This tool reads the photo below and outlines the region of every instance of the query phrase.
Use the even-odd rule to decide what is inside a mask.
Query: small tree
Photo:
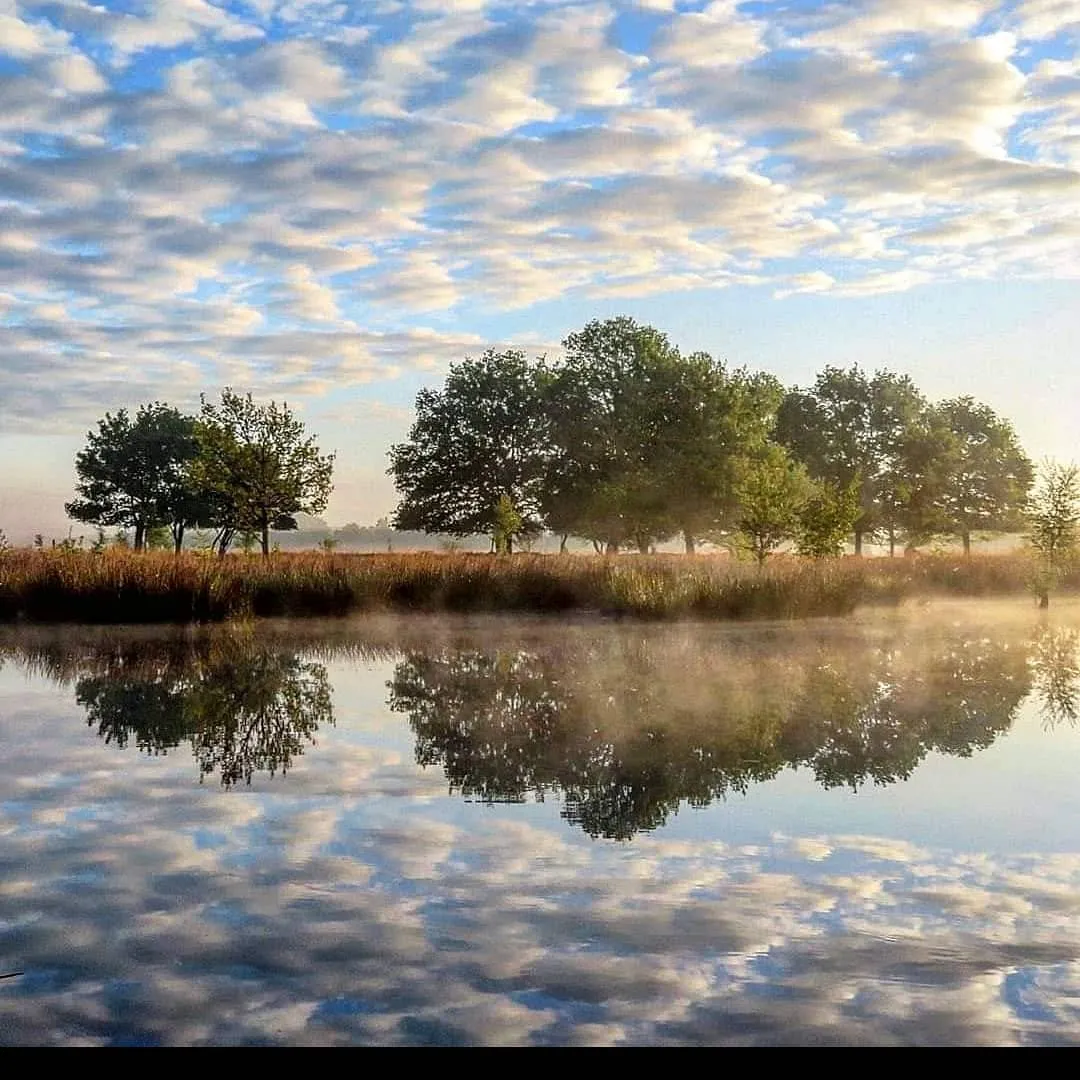
[[[796,551],[801,555],[817,558],[833,557],[842,554],[848,536],[852,533],[855,521],[860,513],[860,488],[857,480],[844,487],[825,481],[812,483],[808,486],[806,498],[798,515],[796,530]]]
[[[504,493],[499,498],[496,505],[494,515],[494,545],[496,554],[510,554],[513,550],[514,538],[523,531],[523,520],[521,515],[516,509],[509,495]]]
[[[147,529],[144,540],[145,546],[148,550],[164,551],[174,547],[174,540],[170,533],[169,527],[162,525],[157,525]]]
[[[212,404],[203,399],[198,434],[201,452],[193,470],[196,485],[209,499],[217,500],[218,514],[226,519],[213,522],[221,529],[255,533],[260,537],[263,557],[270,557],[270,528],[296,528],[295,513],[318,514],[325,510],[332,488],[333,454],[321,454],[313,437],[306,436],[304,424],[294,417],[287,404],[256,405],[250,394],[243,397],[225,387],[219,404]]]
[[[1035,589],[1042,607],[1048,607],[1050,589],[1056,584],[1068,559],[1075,551],[1080,530],[1080,466],[1045,461],[1039,482],[1031,499],[1027,515],[1029,526],[1028,540],[1039,556],[1041,565],[1036,576]]]
[[[761,458],[748,464],[737,486],[738,508],[736,515],[736,539],[738,546],[752,555],[761,568],[773,551],[796,534],[807,495],[808,481],[804,469],[793,461],[781,447],[771,446]]]

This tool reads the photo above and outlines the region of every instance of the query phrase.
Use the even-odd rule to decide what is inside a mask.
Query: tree
[[[926,405],[910,378],[881,370],[869,379],[858,366],[846,370],[826,366],[809,391],[790,391],[780,408],[775,438],[806,466],[811,478],[832,482],[842,489],[855,482],[859,490],[859,514],[853,525],[855,553],[862,554],[863,541],[884,530],[894,539],[906,501],[904,452],[910,432]]]
[[[305,435],[305,425],[293,416],[286,403],[255,404],[250,393],[243,397],[225,387],[218,405],[203,399],[197,431],[201,451],[194,471],[199,490],[215,504],[215,526],[229,535],[255,533],[260,537],[263,557],[270,555],[269,530],[296,528],[295,513],[317,514],[325,510],[332,488],[334,454],[321,454],[313,437]]]
[[[646,552],[657,542],[681,531],[688,552],[693,552],[696,539],[726,522],[735,507],[734,486],[740,460],[758,451],[767,440],[782,393],[773,377],[729,370],[703,351],[684,357],[662,332],[626,317],[591,322],[565,339],[565,357],[546,384],[552,446],[544,503],[547,523],[556,533],[581,535],[612,552],[629,543]]]
[[[512,554],[514,538],[523,531],[523,519],[514,506],[509,496],[503,493],[499,498],[495,511],[494,547],[497,554]]]
[[[739,545],[751,553],[761,568],[771,553],[783,543],[794,536],[799,528],[800,516],[807,499],[808,483],[804,467],[793,461],[782,447],[774,446],[746,467],[736,489],[739,507],[735,518]]]
[[[522,517],[522,529],[531,533],[541,528],[541,499],[549,444],[541,386],[546,373],[543,364],[530,364],[522,350],[488,351],[478,358],[468,358],[451,366],[442,390],[422,389],[416,397],[416,418],[406,442],[391,447],[389,470],[402,499],[393,517],[394,528],[462,537],[484,533],[494,535],[498,525],[496,513],[504,495]]]
[[[646,550],[651,541],[674,533],[676,525],[666,513],[665,492],[671,481],[656,470],[656,452],[665,424],[655,396],[649,401],[649,374],[657,374],[677,354],[662,332],[626,317],[591,322],[564,340],[565,355],[546,387],[545,401],[550,416],[552,448],[544,492],[544,508],[548,525],[558,533],[579,535],[612,552],[630,542]]]
[[[697,539],[719,529],[729,529],[736,506],[736,482],[746,462],[765,451],[783,395],[782,387],[773,376],[739,369],[729,372],[723,363],[700,351],[686,358],[676,353],[666,356],[649,374],[649,399],[658,414],[652,468],[659,478],[664,517],[675,523],[689,555],[694,552]]]
[[[1028,540],[1043,561],[1035,586],[1042,607],[1048,606],[1050,587],[1056,582],[1065,562],[1075,551],[1080,531],[1080,466],[1045,461],[1039,483],[1034,492],[1027,513],[1029,528]]]
[[[961,538],[965,553],[970,553],[972,533],[983,530],[1003,531],[1021,526],[1023,509],[1033,478],[1033,467],[1020,446],[1011,424],[987,406],[967,396],[940,403],[936,408],[949,433],[943,464],[938,504],[942,518],[949,532]]]
[[[842,490],[826,480],[808,483],[805,500],[799,512],[795,533],[797,554],[817,558],[833,557],[841,554],[846,540],[860,511],[858,486],[853,482]]]
[[[192,521],[191,469],[199,450],[194,419],[161,402],[140,406],[133,419],[125,408],[100,420],[97,431],[88,432],[86,447],[76,455],[77,499],[65,505],[66,514],[79,521],[100,526],[117,526],[134,529],[134,549],[143,551],[148,530],[158,526],[172,526],[176,551],[181,546],[184,527]]]

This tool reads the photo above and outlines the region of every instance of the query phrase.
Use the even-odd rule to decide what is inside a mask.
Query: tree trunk
[[[508,555],[513,554],[513,539],[512,535],[507,535],[505,545],[505,550]]]
[[[889,552],[890,558],[895,557],[896,537],[895,529],[890,526],[889,531]]]
[[[637,545],[639,553],[643,555],[648,555],[650,552],[648,539],[640,536],[637,540]]]
[[[971,552],[971,535],[969,531],[963,531],[962,536],[963,550],[965,556],[970,556]]]
[[[606,545],[605,550],[605,554],[610,555],[617,555],[619,552],[619,544],[616,542],[609,542]]]
[[[261,524],[261,545],[262,555],[264,559],[268,559],[270,554],[269,529],[269,524],[268,515],[263,514]]]
[[[695,538],[689,530],[684,529],[684,540],[685,554],[690,555],[694,555],[696,552],[696,547]]]
[[[568,534],[561,534],[560,540],[559,553],[564,555],[567,551]]]
[[[145,544],[145,523],[141,521],[137,521],[135,526],[134,549],[137,553],[143,551]]]
[[[862,555],[863,537],[863,530],[857,528],[854,532],[854,553],[857,557]]]
[[[174,525],[173,531],[174,545],[174,554],[178,555],[182,552],[185,527],[182,523],[178,525]]]

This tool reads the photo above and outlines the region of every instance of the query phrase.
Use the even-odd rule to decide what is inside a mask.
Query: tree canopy
[[[269,530],[296,528],[295,513],[318,514],[325,509],[331,492],[334,454],[321,454],[312,436],[307,436],[304,423],[294,416],[286,403],[256,404],[251,395],[241,396],[228,387],[223,390],[220,403],[214,404],[204,398],[197,428],[199,451],[193,471],[200,487],[216,505],[220,527],[256,534],[260,537],[263,556],[269,555]]]
[[[402,497],[393,520],[399,529],[420,529],[459,537],[498,531],[500,499],[508,499],[520,519],[516,532],[537,532],[541,527],[542,490],[549,445],[547,418],[542,399],[545,368],[530,364],[521,350],[489,351],[451,366],[442,390],[422,389],[416,399],[416,416],[407,441],[390,448],[390,472]]]
[[[162,526],[171,526],[177,550],[182,542],[185,526],[196,523],[204,508],[192,483],[192,466],[199,452],[195,419],[159,401],[139,407],[133,418],[125,408],[104,416],[96,430],[88,433],[86,447],[76,455],[77,499],[65,505],[66,513],[76,520],[100,526],[119,526],[134,529],[134,549],[143,550],[149,530]]]

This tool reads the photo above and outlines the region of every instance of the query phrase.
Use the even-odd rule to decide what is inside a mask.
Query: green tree
[[[512,554],[514,539],[523,531],[523,520],[508,495],[504,494],[499,498],[495,511],[494,546],[497,554]]]
[[[754,557],[759,566],[763,566],[769,555],[783,543],[796,535],[800,525],[800,517],[807,498],[809,484],[804,467],[793,461],[782,447],[772,445],[766,453],[746,466],[736,488],[738,503],[735,522],[737,543]]]
[[[794,390],[787,395],[779,411],[775,437],[804,465],[813,479],[829,481],[844,490],[854,482],[859,488],[859,513],[853,525],[855,553],[861,555],[864,540],[884,532],[895,538],[907,500],[905,453],[911,431],[926,405],[910,378],[882,370],[869,377],[857,366],[846,370],[826,366],[809,391]]]
[[[797,554],[817,558],[833,557],[842,554],[847,537],[852,533],[854,522],[860,512],[858,486],[853,482],[843,489],[827,481],[810,482],[807,487],[805,499],[799,511],[795,532]]]
[[[1075,552],[1080,534],[1080,468],[1074,464],[1067,465],[1047,460],[1044,464],[1027,510],[1028,539],[1043,564],[1036,575],[1035,588],[1042,607],[1048,606],[1050,589],[1057,581],[1067,561]]]
[[[979,531],[1003,531],[1021,527],[1023,510],[1033,478],[1032,464],[1020,446],[1011,424],[987,406],[967,396],[939,403],[936,409],[950,433],[944,453],[938,502],[941,518],[949,532],[961,538],[965,553],[970,553],[972,533]]]
[[[626,317],[591,322],[564,340],[565,355],[547,386],[546,402],[551,421],[552,452],[543,496],[548,526],[558,533],[580,535],[613,552],[629,542],[646,551],[651,542],[671,535],[677,527],[666,506],[666,490],[672,482],[657,469],[659,444],[667,423],[657,397],[648,395],[650,376],[659,375],[677,354],[664,333]]]
[[[504,495],[521,515],[523,530],[533,533],[541,528],[541,500],[549,442],[541,388],[546,373],[543,363],[531,364],[521,350],[488,351],[478,358],[468,358],[451,366],[442,390],[422,389],[416,397],[416,418],[406,442],[391,447],[389,471],[402,498],[393,517],[394,528],[462,537],[485,533],[493,536],[498,526],[496,512]]]
[[[263,557],[270,557],[269,530],[296,528],[295,513],[317,514],[325,510],[332,488],[334,454],[322,454],[302,422],[293,416],[286,403],[255,404],[250,393],[242,397],[226,387],[217,405],[204,399],[197,431],[200,449],[194,472],[198,487],[205,497],[216,502],[217,519],[212,524],[232,535],[249,532],[260,536]]]
[[[646,552],[655,543],[681,531],[687,551],[694,551],[695,541],[729,520],[735,505],[734,489],[740,462],[765,446],[782,394],[776,379],[739,370],[732,372],[704,352],[683,356],[662,332],[626,317],[591,322],[565,339],[565,356],[547,383],[546,404],[551,417],[552,450],[544,499],[547,524],[557,533],[581,535],[612,552],[629,543]]]
[[[176,550],[180,549],[184,529],[197,512],[192,499],[191,470],[199,451],[194,419],[161,402],[140,406],[133,418],[125,408],[100,420],[97,430],[88,433],[86,447],[76,455],[77,499],[65,505],[66,513],[75,520],[100,526],[117,526],[134,529],[134,549],[143,550],[148,530],[158,526],[172,526]]]
[[[657,417],[648,427],[656,433],[650,470],[658,479],[663,518],[674,523],[683,537],[686,553],[693,554],[697,539],[721,529],[728,529],[737,506],[736,485],[740,472],[748,461],[765,452],[783,394],[781,385],[774,377],[741,369],[729,372],[723,363],[700,351],[685,358],[677,353],[666,355],[648,374],[647,402]]]

